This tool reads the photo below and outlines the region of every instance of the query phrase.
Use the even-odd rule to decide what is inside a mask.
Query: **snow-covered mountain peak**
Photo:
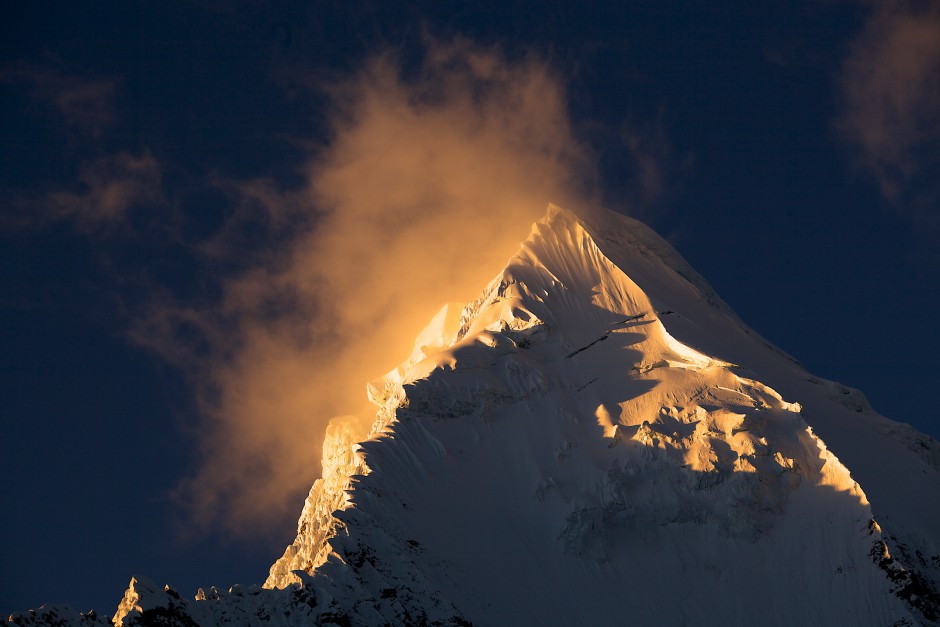
[[[847,468],[805,422],[801,405],[757,379],[768,363],[804,374],[794,361],[749,330],[670,246],[638,222],[613,214],[596,214],[588,222],[554,205],[478,299],[464,307],[454,341],[418,351],[369,391],[380,410],[369,439],[353,446],[355,460],[348,469],[349,509],[332,517],[323,548],[371,552],[376,524],[395,554],[410,555],[409,539],[394,536],[407,530],[432,554],[473,574],[469,582],[435,584],[435,598],[448,599],[447,610],[487,604],[508,613],[515,604],[513,582],[527,577],[534,588],[577,588],[580,598],[596,598],[597,575],[562,576],[592,560],[624,576],[637,572],[637,555],[674,542],[697,545],[684,560],[748,561],[794,543],[825,558],[824,573],[797,577],[791,584],[822,605],[833,574],[883,544],[866,495]],[[881,589],[879,616],[905,615],[904,604],[888,593],[891,583],[870,559],[833,609],[832,618]],[[295,580],[299,554],[288,549],[266,584],[277,588]],[[526,620],[551,622],[564,615],[575,621],[573,600],[561,597]],[[489,516],[496,516],[507,538],[473,541]],[[759,570],[741,566],[730,580],[746,589],[762,578]],[[839,520],[838,542],[825,530],[805,528],[806,519]],[[699,350],[722,338],[730,340],[724,354],[738,357],[735,363]],[[803,556],[773,555],[787,573],[801,572]],[[432,567],[409,557],[409,577]],[[306,562],[310,573],[329,572],[330,563]],[[373,496],[392,492],[403,501],[386,511],[388,499]],[[595,609],[595,618],[614,621],[613,609]],[[531,574],[533,554],[547,571]],[[792,608],[780,615],[796,621],[801,610]],[[685,334],[685,342],[672,336],[670,326]],[[467,539],[464,547],[452,547],[455,536]],[[398,480],[419,474],[421,481]]]
[[[201,625],[229,620],[242,624],[621,624],[907,624],[936,621],[940,610],[940,445],[873,412],[859,392],[810,376],[797,362],[749,329],[667,243],[637,221],[605,211],[582,217],[552,205],[499,274],[465,307],[446,306],[434,316],[401,365],[367,387],[377,411],[373,422],[350,416],[333,419],[323,445],[323,472],[306,499],[295,540],[272,567],[264,589],[202,593],[197,601],[181,602],[171,592],[133,581],[116,618],[128,627],[169,612]]]

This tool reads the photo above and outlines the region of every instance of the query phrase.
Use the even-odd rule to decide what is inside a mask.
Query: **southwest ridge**
[[[501,273],[463,310],[445,306],[419,337],[411,357],[368,389],[378,411],[370,429],[347,417],[331,423],[323,449],[323,473],[305,502],[296,539],[275,564],[263,589],[201,590],[194,601],[135,577],[115,616],[116,624],[137,625],[162,617],[176,624],[458,624],[911,624],[936,622],[940,609],[940,446],[925,435],[875,414],[859,392],[811,376],[796,361],[751,331],[673,249],[643,224],[605,211],[584,218],[552,205]],[[12,617],[17,624],[39,624],[56,616],[70,624],[103,624],[104,619],[46,607]]]

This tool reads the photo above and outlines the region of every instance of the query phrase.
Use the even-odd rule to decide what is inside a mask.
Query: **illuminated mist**
[[[319,454],[327,423],[334,415],[359,415],[364,436],[375,415],[365,396],[365,383],[389,371],[410,353],[414,337],[446,301],[468,302],[500,270],[550,202],[581,207],[593,200],[586,190],[593,177],[592,164],[571,130],[562,80],[540,59],[532,56],[512,63],[500,52],[459,39],[447,44],[432,42],[416,78],[403,79],[397,60],[387,53],[370,59],[355,77],[331,88],[333,138],[306,166],[303,191],[280,191],[270,180],[250,181],[231,186],[239,197],[262,205],[270,218],[294,228],[287,246],[269,255],[264,263],[225,283],[221,300],[213,307],[158,305],[136,332],[137,339],[193,372],[204,422],[196,426],[202,464],[178,491],[201,523],[220,522],[236,532],[281,521],[297,514],[300,496],[319,474]],[[195,330],[203,345],[198,356],[180,336],[192,337]]]

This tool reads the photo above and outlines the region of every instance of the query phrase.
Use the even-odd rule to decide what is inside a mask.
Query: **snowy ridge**
[[[856,391],[810,376],[794,360],[750,330],[668,244],[638,222],[608,212],[583,219],[552,206],[505,268],[461,314],[446,306],[431,322],[401,366],[368,387],[378,412],[371,429],[344,418],[331,423],[324,446],[323,473],[306,500],[295,541],[273,566],[264,588],[200,591],[194,602],[135,577],[114,619],[117,625],[140,625],[161,617],[183,624],[440,624],[444,625],[687,624],[818,624],[897,625],[934,623],[940,614],[940,445],[910,428],[877,415]],[[12,616],[15,624],[40,624],[65,615],[59,607]],[[103,618],[74,615],[64,624],[101,625]]]
[[[370,383],[367,387],[368,398],[379,408],[374,422],[368,432],[364,432],[363,425],[353,416],[336,417],[330,422],[324,439],[322,461],[322,478],[315,482],[306,500],[298,524],[298,532],[295,540],[272,566],[264,588],[281,588],[301,581],[293,571],[300,570],[310,573],[326,561],[331,551],[328,541],[343,524],[332,514],[338,510],[346,509],[350,502],[347,492],[352,486],[353,477],[366,474],[370,471],[360,451],[359,440],[375,438],[395,419],[395,410],[403,395],[401,384],[411,368],[433,351],[452,342],[456,331],[458,308],[451,304],[444,306],[416,339],[413,354],[397,368],[381,379]]]
[[[328,427],[324,442],[322,461],[322,477],[316,480],[305,501],[298,525],[296,540],[285,550],[285,554],[272,565],[265,588],[281,588],[300,581],[293,571],[301,570],[309,573],[326,561],[330,551],[328,540],[333,537],[341,523],[333,515],[334,511],[345,509],[349,503],[348,491],[351,487],[351,477],[368,472],[363,459],[357,450],[357,444],[362,435],[351,418],[338,418],[332,420]]]

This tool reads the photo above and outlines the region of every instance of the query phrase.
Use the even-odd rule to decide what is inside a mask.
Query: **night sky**
[[[247,360],[250,330],[302,324],[307,311],[319,316],[335,286],[258,298],[249,308],[232,296],[257,293],[230,287],[261,269],[275,277],[303,231],[326,248],[326,230],[329,196],[304,193],[323,171],[342,172],[338,146],[362,120],[338,122],[352,105],[346,87],[378,57],[402,85],[435,85],[417,97],[428,110],[449,105],[447,71],[479,52],[505,73],[469,88],[468,110],[514,117],[512,93],[516,82],[546,68],[562,99],[546,127],[578,155],[546,162],[578,165],[565,186],[549,175],[527,177],[519,197],[573,189],[590,202],[640,218],[666,237],[748,324],[820,376],[862,389],[878,412],[940,438],[936,397],[940,344],[936,323],[940,282],[940,4],[901,1],[691,2],[518,3],[248,2],[207,2],[3,3],[0,18],[0,436],[2,442],[0,604],[3,615],[54,601],[111,614],[131,575],[141,573],[190,597],[198,586],[260,583],[291,538],[306,490],[318,474],[320,425],[292,438],[304,452],[285,473],[299,480],[273,492],[280,504],[267,517],[239,509],[240,482],[226,483],[227,469],[251,475],[255,464],[216,436],[233,394],[229,366]],[[444,218],[435,228],[459,232],[444,200],[415,210]],[[331,347],[326,324],[306,328],[303,343]],[[371,268],[343,262],[347,282],[365,282]],[[406,232],[414,221],[389,211],[386,230]],[[231,491],[207,502],[192,478]],[[260,435],[279,417],[251,408]],[[439,50],[450,51],[432,79],[422,78]],[[297,394],[311,415],[330,399]],[[497,158],[529,154],[509,138]],[[328,265],[340,261],[315,247],[306,253]],[[500,231],[496,213],[480,214],[484,228]],[[384,216],[379,191],[368,216]],[[435,141],[416,131],[402,143]],[[378,183],[366,173],[355,183],[365,189]],[[245,401],[245,407],[264,408],[263,396]]]

